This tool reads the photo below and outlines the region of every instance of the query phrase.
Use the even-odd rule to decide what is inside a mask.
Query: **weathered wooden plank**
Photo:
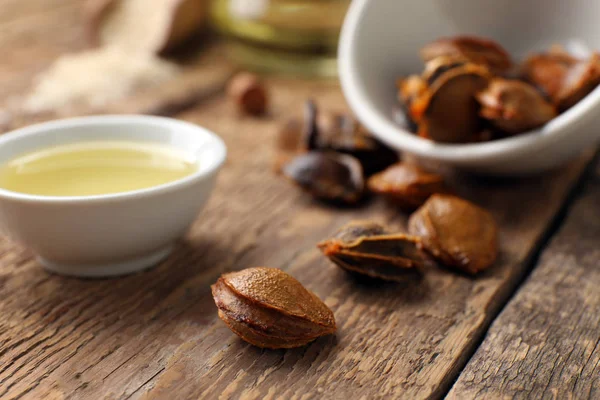
[[[585,188],[582,195],[574,204],[560,230],[542,254],[538,266],[492,325],[483,343],[460,376],[448,397],[452,399],[486,398],[511,398],[596,399],[600,397],[600,270],[600,165],[599,163],[593,177]]]
[[[319,83],[273,80],[272,85],[274,104],[270,119],[237,119],[230,103],[222,97],[179,116],[221,133],[231,152],[213,199],[173,257],[149,272],[114,280],[84,281],[48,275],[33,262],[27,252],[3,241],[0,251],[0,298],[2,363],[0,367],[0,395],[9,398],[65,395],[75,398],[165,397],[282,398],[340,397],[355,398],[391,397],[422,398],[440,396],[454,379],[494,315],[523,273],[525,262],[582,171],[586,158],[559,172],[537,179],[494,182],[459,177],[456,184],[460,193],[491,209],[501,226],[502,255],[495,269],[475,279],[432,268],[422,280],[408,285],[368,285],[356,282],[321,257],[314,244],[351,218],[375,218],[402,230],[407,216],[377,200],[359,209],[336,209],[314,203],[271,172],[275,120],[300,110],[303,100],[310,95],[324,105],[344,107],[338,87]],[[286,351],[263,351],[242,343],[217,319],[209,288],[221,272],[259,265],[285,268],[324,299],[334,311],[340,328],[337,336],[324,338],[305,348]]]
[[[223,398],[416,398],[437,397],[447,390],[498,310],[521,277],[526,261],[583,170],[587,157],[554,174],[530,180],[493,182],[457,177],[457,191],[491,209],[501,225],[502,255],[497,267],[475,279],[436,269],[429,270],[423,280],[407,285],[368,285],[356,282],[323,259],[313,245],[353,218],[375,218],[402,230],[407,216],[377,201],[358,209],[334,209],[312,202],[270,172],[276,121],[300,109],[301,103],[309,95],[328,107],[345,108],[339,88],[325,83],[272,80],[274,104],[269,119],[236,119],[234,109],[220,93],[231,68],[223,61],[218,45],[187,59],[185,73],[173,82],[135,95],[103,110],[80,110],[76,113],[117,112],[172,114],[202,99],[204,104],[177,116],[209,127],[224,136],[231,154],[213,199],[171,259],[151,271],[117,279],[90,282],[45,274],[27,251],[0,238],[0,398],[184,398],[188,397]],[[335,337],[324,338],[305,348],[286,351],[262,351],[242,343],[216,317],[209,286],[221,272],[257,265],[283,267],[324,298],[335,312],[340,330]],[[34,75],[61,53],[82,48],[79,20],[79,0],[9,0],[0,10],[0,43],[6,42],[0,76],[2,105],[16,100],[25,91]],[[14,115],[10,127],[31,123],[33,118]]]

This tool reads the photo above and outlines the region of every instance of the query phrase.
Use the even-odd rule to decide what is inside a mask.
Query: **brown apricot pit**
[[[419,112],[415,113],[413,117],[418,122],[418,135],[439,142],[455,143],[472,141],[476,134],[482,130],[483,126],[478,116],[479,108],[474,96],[488,85],[489,73],[485,68],[474,64],[465,64],[459,67],[453,68],[441,74],[430,86],[429,97],[421,116]]]
[[[549,52],[531,55],[523,64],[521,68],[521,74],[525,80],[531,83],[543,91],[560,111],[564,111],[576,104],[594,89],[600,82],[600,53],[594,53],[586,60],[576,58],[560,47],[555,46]]]
[[[402,208],[409,210],[413,210],[421,206],[433,193],[444,193],[448,191],[443,177],[438,174],[426,171],[420,167],[414,164],[406,162],[401,162],[391,166],[385,170],[370,177],[367,183],[369,191],[384,196]]]
[[[268,105],[268,94],[265,86],[257,75],[247,72],[241,72],[232,77],[228,84],[227,93],[230,98],[236,106],[240,113],[255,116],[259,116],[266,113]]]
[[[376,139],[360,124],[348,114],[319,110],[312,100],[305,101],[303,121],[292,120],[287,122],[279,131],[278,146],[279,153],[277,157],[279,164],[282,158],[281,153],[289,154],[293,151],[297,154],[313,150],[322,151],[328,151],[346,154],[354,157],[361,163],[364,173],[368,176],[385,168],[399,159],[397,153]]]
[[[421,50],[420,54],[422,59],[426,62],[442,56],[449,57],[462,58],[472,63],[486,66],[495,73],[500,74],[504,73],[510,69],[512,65],[511,57],[504,48],[497,43],[491,40],[483,38],[470,36],[457,36],[451,37],[441,38],[424,46]]]
[[[561,49],[555,48],[548,52],[530,55],[521,66],[521,75],[524,80],[532,84],[538,88],[549,98],[555,101],[559,92],[562,88],[564,79],[570,68],[579,61],[576,58]]]
[[[423,249],[438,261],[446,266],[471,274],[475,274],[488,268],[493,264],[497,256],[497,227],[493,217],[489,212],[466,200],[451,195],[433,194],[424,205],[412,214],[409,220],[409,232],[413,235],[420,237]]]
[[[589,60],[580,61],[571,66],[571,67],[565,75],[560,89],[556,95],[556,104],[559,109],[564,111],[579,102],[600,84],[600,54],[594,53]]]
[[[349,272],[374,278],[391,281],[403,281],[409,276],[413,276],[424,263],[423,255],[419,249],[420,241],[417,237],[400,233],[390,234],[382,225],[369,221],[354,221],[342,227],[332,238],[323,241],[318,244],[318,248],[334,263],[343,269]]]
[[[365,181],[361,165],[356,158],[348,155],[330,152],[321,152],[313,151],[297,156],[282,168],[282,174],[307,192],[319,199],[348,204],[356,203],[363,197],[365,186]]]
[[[486,89],[478,93],[476,97],[481,106],[480,115],[487,120],[497,129],[511,135],[536,128],[545,124],[557,115],[555,107],[546,100],[539,91],[530,85],[518,80],[497,78],[492,80]]]
[[[443,56],[441,60],[433,60],[429,62],[423,76],[412,75],[405,79],[398,82],[398,95],[403,108],[407,111],[409,120],[416,124],[418,136],[442,142],[462,142],[473,141],[475,137],[482,129],[482,123],[478,116],[479,107],[475,99],[475,95],[487,86],[490,75],[485,67],[448,58]]]
[[[322,336],[332,334],[337,330],[333,313],[314,293],[309,291],[297,280],[281,270],[275,268],[257,267],[222,275],[211,288],[213,297],[218,309],[218,315],[232,331],[245,341],[258,347],[274,349],[301,347]]]

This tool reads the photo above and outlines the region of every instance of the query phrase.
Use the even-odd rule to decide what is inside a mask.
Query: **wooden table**
[[[407,215],[377,200],[357,209],[334,209],[314,202],[272,173],[273,143],[277,122],[299,111],[304,100],[311,95],[322,107],[346,108],[339,89],[335,84],[271,78],[272,114],[266,119],[237,118],[222,89],[232,69],[223,59],[221,46],[211,45],[184,59],[185,73],[165,86],[136,94],[103,110],[80,110],[76,113],[107,112],[133,112],[169,115],[206,126],[222,135],[231,151],[213,198],[172,257],[152,270],[118,279],[82,280],[50,275],[40,268],[27,250],[0,239],[0,399],[183,399],[192,398],[291,399],[456,398],[600,398],[600,168],[588,154],[557,172],[523,180],[489,180],[460,177],[454,181],[459,193],[491,210],[501,225],[501,256],[493,270],[472,278],[431,267],[421,282],[410,285],[368,285],[352,279],[321,256],[314,245],[350,219],[371,218],[404,229]],[[209,287],[221,273],[259,265],[283,268],[320,296],[334,311],[339,329],[335,336],[325,337],[304,348],[278,351],[260,350],[241,341],[217,318]],[[34,76],[61,53],[82,49],[79,0],[3,0],[0,9],[0,47],[4,51],[0,65],[0,106],[16,105]],[[2,131],[61,115],[13,116],[2,120]]]

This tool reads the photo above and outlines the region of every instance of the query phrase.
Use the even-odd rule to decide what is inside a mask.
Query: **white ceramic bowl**
[[[423,45],[440,37],[461,34],[484,36],[494,39],[504,46],[515,59],[520,59],[530,52],[543,50],[556,43],[561,43],[579,53],[586,53],[589,49],[600,50],[600,0],[539,0],[517,1],[477,0],[354,0],[349,9],[342,31],[339,49],[339,72],[342,86],[347,100],[361,122],[383,141],[394,148],[425,158],[484,173],[499,175],[528,174],[555,167],[576,156],[585,148],[595,146],[600,140],[600,129],[595,123],[600,121],[600,87],[596,89],[579,103],[538,130],[510,138],[475,144],[441,144],[422,139],[400,128],[392,119],[392,110],[396,100],[395,81],[398,77],[420,72],[423,66],[418,51]]]
[[[214,133],[193,124],[166,118],[146,116],[92,116],[51,122],[28,127],[0,136],[0,164],[18,155],[49,146],[91,140],[112,140],[147,141],[171,145],[195,157],[199,163],[197,172],[180,180],[147,189],[107,195],[72,197],[57,197],[26,195],[0,189],[0,229],[11,238],[32,250],[46,269],[62,274],[86,277],[101,277],[130,273],[156,264],[170,253],[176,240],[184,234],[207,200],[214,185],[217,174],[226,157],[226,146]]]

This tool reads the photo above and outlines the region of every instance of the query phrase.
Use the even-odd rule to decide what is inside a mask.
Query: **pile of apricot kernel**
[[[420,54],[425,64],[423,72],[419,75],[412,75],[399,79],[397,83],[399,107],[402,112],[400,123],[420,136],[437,142],[466,143],[495,139],[520,134],[540,127],[580,101],[600,83],[600,54],[594,53],[587,59],[577,58],[556,45],[547,52],[533,54],[519,65],[515,64],[507,52],[499,44],[487,39],[466,36],[439,39],[423,47]]]

